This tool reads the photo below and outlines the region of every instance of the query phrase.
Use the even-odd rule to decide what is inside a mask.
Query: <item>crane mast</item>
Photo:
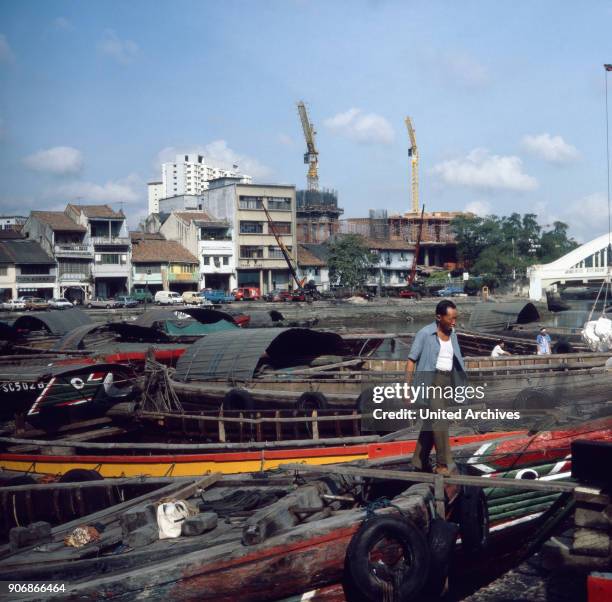
[[[309,165],[307,176],[307,187],[309,191],[319,191],[318,165],[318,152],[315,145],[315,138],[316,132],[313,126],[309,119],[306,107],[303,101],[299,101],[297,104],[303,131],[307,147],[307,151],[304,155],[304,163]]]
[[[409,134],[410,146],[408,151],[408,155],[411,159],[411,173],[412,213],[418,213],[419,207],[419,190],[418,171],[419,157],[415,131],[410,117],[405,117],[405,123]]]

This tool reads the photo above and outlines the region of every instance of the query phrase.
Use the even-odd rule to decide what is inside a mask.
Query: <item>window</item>
[[[273,198],[268,197],[267,201],[267,205],[269,210],[280,211],[291,211],[291,198],[287,197],[277,198],[279,197]]]
[[[0,266],[0,276],[7,276],[8,272],[8,267],[6,266]]]
[[[263,222],[240,221],[240,234],[259,234],[263,233]]]
[[[221,260],[220,256],[214,256],[213,259],[214,263],[214,267],[219,268],[221,267]]]
[[[127,256],[125,255],[113,253],[104,253],[96,256],[96,264],[104,264],[125,265],[127,261]]]
[[[210,265],[210,256],[203,255],[203,265]]]
[[[291,234],[291,222],[273,222],[274,228],[277,234],[281,235],[290,234]],[[270,228],[270,234],[272,234],[272,230]]]
[[[229,256],[223,256],[223,265],[225,266],[229,265]]]
[[[263,197],[251,196],[247,196],[239,195],[239,208],[241,209],[250,210],[263,209]]]
[[[268,258],[273,259],[284,259],[284,257],[280,248],[281,247],[275,246],[269,246],[268,249]],[[291,253],[291,247],[286,247],[290,255]]]
[[[161,273],[161,264],[142,264],[135,264],[135,273],[140,274],[157,274]]]
[[[50,268],[48,265],[22,265],[19,272],[23,275],[36,275],[49,274]]]
[[[240,257],[248,259],[263,259],[263,246],[240,246]]]

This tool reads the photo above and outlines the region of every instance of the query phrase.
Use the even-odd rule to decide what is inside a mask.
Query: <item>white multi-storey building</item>
[[[164,192],[163,183],[160,181],[153,182],[149,182],[147,185],[148,199],[148,210],[149,214],[155,213],[159,213],[159,203],[160,199],[164,198]]]
[[[242,183],[251,183],[252,179],[250,176],[239,174],[236,165],[230,170],[213,166],[207,163],[204,156],[197,154],[176,155],[174,162],[167,162],[162,164],[162,198],[174,197],[181,195],[198,195],[207,190],[209,181],[224,177],[238,177]]]

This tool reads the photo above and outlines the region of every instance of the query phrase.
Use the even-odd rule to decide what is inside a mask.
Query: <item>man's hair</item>
[[[544,328],[543,326],[541,329],[540,327],[540,332],[542,332],[546,330],[545,326]]]
[[[504,344],[504,340],[502,339],[498,339],[497,341],[497,345],[501,345]]]
[[[438,315],[443,316],[447,314],[447,310],[450,308],[456,309],[456,305],[450,300],[444,299],[438,303],[435,310],[435,314]]]

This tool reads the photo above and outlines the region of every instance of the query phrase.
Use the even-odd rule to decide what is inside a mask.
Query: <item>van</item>
[[[179,293],[170,291],[158,291],[155,295],[155,303],[162,305],[183,304],[183,299]]]
[[[250,287],[240,287],[233,290],[232,293],[237,301],[250,300],[257,300],[261,299],[260,289],[256,287]]]
[[[199,293],[194,291],[187,291],[182,294],[182,298],[184,303],[194,305],[207,305],[209,306],[213,304],[207,299]]]

